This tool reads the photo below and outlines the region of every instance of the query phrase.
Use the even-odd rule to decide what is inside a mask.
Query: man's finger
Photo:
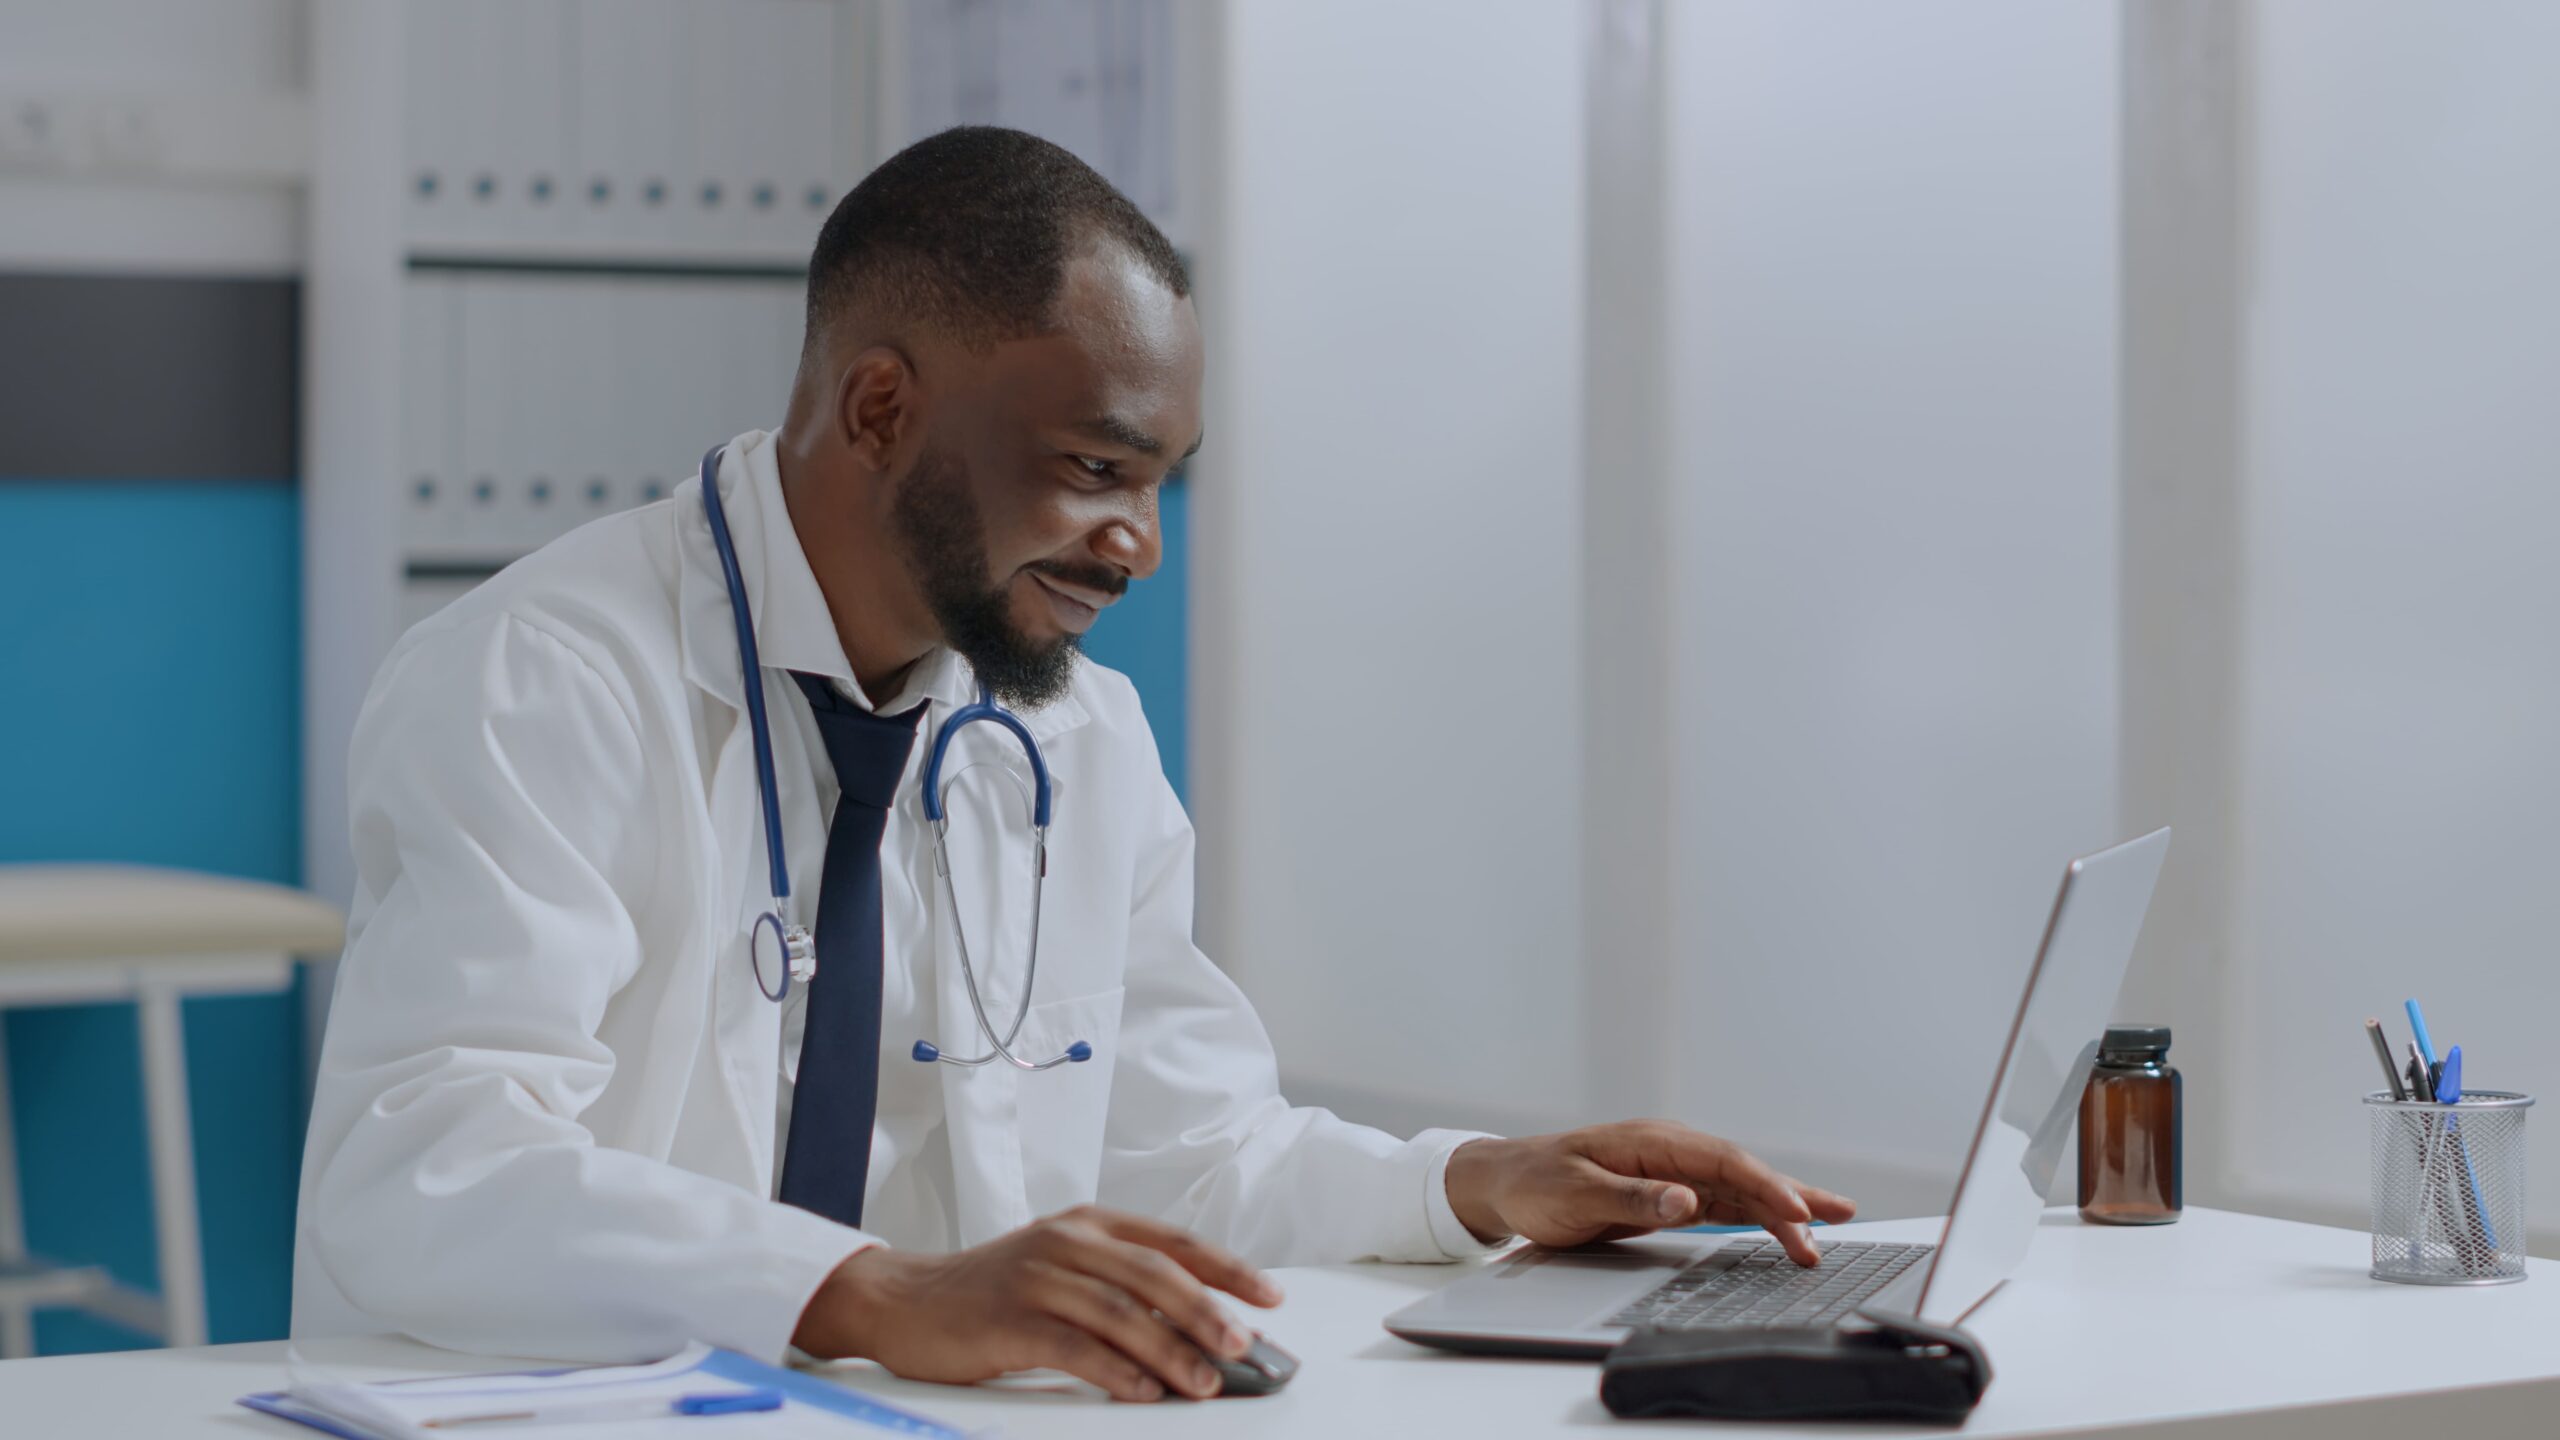
[[[1135,1243],[1106,1239],[1073,1254],[1067,1262],[1089,1276],[1117,1287],[1144,1306],[1162,1314],[1164,1322],[1148,1321],[1161,1331],[1168,1323],[1210,1354],[1231,1358],[1244,1354],[1251,1340],[1200,1280],[1166,1254]]]
[[[1023,1368],[1050,1367],[1083,1379],[1121,1401],[1148,1402],[1163,1398],[1164,1385],[1123,1353],[1066,1320],[1042,1320],[1027,1341],[1027,1363]]]
[[[1242,1259],[1179,1228],[1147,1218],[1114,1211],[1097,1211],[1092,1218],[1108,1235],[1164,1253],[1207,1284],[1266,1309],[1276,1305],[1284,1299],[1278,1285]]]
[[[1673,1183],[1607,1175],[1603,1170],[1596,1179],[1607,1187],[1608,1211],[1602,1218],[1647,1229],[1657,1229],[1689,1223],[1698,1206],[1695,1194],[1688,1187]]]
[[[1126,1290],[1087,1274],[1063,1273],[1041,1288],[1037,1301],[1050,1313],[1099,1340],[1148,1371],[1170,1389],[1199,1399],[1215,1395],[1221,1383],[1216,1372],[1192,1342],[1158,1318],[1151,1308]]]
[[[1779,1221],[1764,1221],[1764,1227],[1781,1245],[1786,1254],[1798,1265],[1808,1267],[1818,1266],[1820,1259],[1819,1249],[1812,1242],[1808,1227],[1800,1223]]]
[[[1681,1178],[1709,1187],[1740,1203],[1755,1223],[1773,1226],[1784,1223],[1801,1223],[1813,1218],[1811,1210],[1792,1183],[1738,1145],[1685,1129],[1671,1137],[1672,1159]]]
[[[1728,1200],[1719,1200],[1710,1203],[1705,1207],[1700,1223],[1716,1225],[1749,1225],[1757,1223],[1755,1218],[1741,1206]]]

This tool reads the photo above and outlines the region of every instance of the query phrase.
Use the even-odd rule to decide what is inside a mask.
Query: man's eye
[[[1075,456],[1075,462],[1086,474],[1095,478],[1110,478],[1115,472],[1114,462],[1083,456]]]

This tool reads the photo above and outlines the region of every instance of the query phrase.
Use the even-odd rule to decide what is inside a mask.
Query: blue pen
[[[663,1400],[615,1399],[585,1402],[537,1403],[506,1410],[439,1416],[415,1422],[422,1428],[437,1429],[500,1425],[536,1425],[548,1423],[599,1423],[681,1416],[708,1416],[781,1410],[785,1398],[774,1389],[755,1388],[744,1390],[687,1394]]]
[[[758,1389],[731,1393],[690,1395],[678,1398],[672,1406],[676,1414],[687,1416],[700,1416],[771,1411],[781,1409],[783,1402],[781,1395],[775,1391]]]
[[[2461,1157],[2469,1190],[2468,1197],[2470,1214],[2479,1226],[2482,1238],[2494,1256],[2497,1249],[2497,1240],[2471,1157],[2459,1137],[2458,1122],[2448,1116],[2446,1123],[2449,1132],[2454,1135],[2456,1151]],[[2450,1048],[2443,1059],[2437,1099],[2440,1103],[2455,1104],[2460,1100],[2463,1063],[2462,1047],[2455,1045]]]
[[[2406,1001],[2404,1007],[2411,1024],[2420,1054],[2427,1068],[2432,1071],[2437,1062],[2437,1056],[2433,1046],[2418,1002],[2413,998]]]

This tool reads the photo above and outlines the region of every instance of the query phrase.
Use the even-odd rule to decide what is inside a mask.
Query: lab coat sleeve
[[[580,1118],[603,1094],[618,1058],[597,1036],[610,997],[634,979],[659,860],[644,751],[627,709],[599,670],[549,631],[498,613],[416,640],[377,684],[352,739],[351,810],[363,922],[342,963],[314,1097],[303,1216],[307,1246],[344,1297],[376,1322],[436,1345],[483,1353],[623,1362],[664,1356],[694,1338],[777,1361],[817,1285],[869,1236],[636,1151],[599,1146]]]
[[[1490,1251],[1458,1222],[1445,1197],[1445,1171],[1450,1153],[1477,1133],[1430,1129],[1409,1140],[1344,1120],[1321,1108],[1293,1106],[1280,1094],[1273,1045],[1247,999],[1192,941],[1195,842],[1191,825],[1157,764],[1151,768],[1151,816],[1137,866],[1119,1046],[1098,1196],[1101,1204],[1167,1219],[1264,1267],[1362,1260],[1445,1261]]]

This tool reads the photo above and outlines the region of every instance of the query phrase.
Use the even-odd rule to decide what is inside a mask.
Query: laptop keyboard
[[[1824,1247],[1822,1266],[1807,1270],[1790,1260],[1774,1239],[1734,1241],[1700,1260],[1610,1318],[1607,1325],[1659,1329],[1825,1327],[1834,1324],[1931,1252],[1932,1245],[1843,1241]]]

